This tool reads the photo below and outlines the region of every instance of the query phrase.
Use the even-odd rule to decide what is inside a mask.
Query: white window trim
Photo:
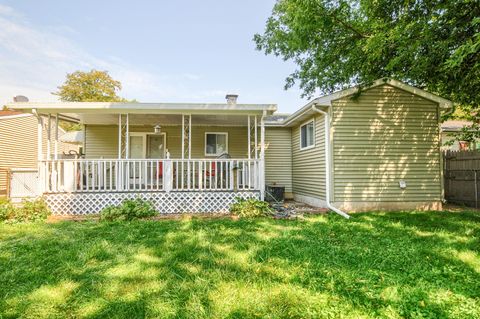
[[[150,132],[129,132],[129,137],[134,136],[138,136],[142,137],[142,144],[143,148],[142,153],[142,159],[148,159],[146,158],[147,152],[147,135],[158,135],[154,133]],[[164,144],[164,148],[163,146],[164,151],[163,158],[165,158],[166,154],[167,144],[166,146],[167,141],[165,132],[158,134],[162,136],[163,136]],[[129,160],[130,158],[130,154],[128,154]],[[130,145],[129,147],[129,152],[130,150]],[[130,138],[129,141],[130,143]]]
[[[223,153],[228,153],[228,132],[205,132],[204,141],[204,154],[206,157],[208,156],[212,157],[221,155],[221,154],[217,152],[217,154],[208,154],[207,151],[207,136],[208,134],[212,134],[225,135],[226,137],[226,151],[225,149]]]
[[[316,140],[315,136],[316,134],[316,130],[315,119],[310,119],[312,120],[309,120],[300,125],[299,130],[299,142],[300,150],[306,150],[314,148],[316,144]],[[302,147],[302,127],[306,126],[307,125],[311,123],[313,123],[313,144],[306,147]]]

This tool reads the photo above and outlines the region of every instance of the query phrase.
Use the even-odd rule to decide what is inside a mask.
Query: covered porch
[[[47,127],[47,152],[39,156],[39,192],[43,195],[54,212],[71,214],[94,213],[109,205],[120,203],[125,198],[140,197],[151,200],[160,212],[225,212],[237,197],[251,197],[264,198],[265,173],[265,136],[264,117],[275,110],[275,105],[203,104],[93,103],[56,103],[53,105],[39,105],[31,110],[37,114],[46,115],[45,120],[38,116],[38,139],[42,138],[42,125]],[[58,128],[51,126],[56,118],[74,121],[84,125],[84,154],[76,158],[60,159],[56,150],[58,143]]]

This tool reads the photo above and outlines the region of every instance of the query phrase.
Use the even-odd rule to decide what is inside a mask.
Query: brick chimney
[[[228,106],[229,105],[236,105],[237,103],[237,101],[238,95],[234,94],[227,94],[225,98],[226,98]]]

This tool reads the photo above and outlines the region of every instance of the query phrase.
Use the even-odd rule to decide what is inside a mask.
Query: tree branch
[[[363,34],[352,26],[348,24],[344,21],[340,19],[333,13],[329,15],[333,20],[343,26],[344,28],[349,30],[355,33],[358,37],[363,38],[368,38],[368,36]]]

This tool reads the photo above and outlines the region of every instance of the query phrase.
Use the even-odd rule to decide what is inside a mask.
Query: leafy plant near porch
[[[45,220],[50,214],[50,212],[44,200],[42,199],[38,199],[31,201],[26,200],[22,202],[21,206],[16,207],[7,199],[2,199],[0,202],[0,221],[4,221],[9,223],[24,222],[33,222]]]
[[[8,219],[9,216],[13,208],[9,200],[5,198],[0,198],[0,222],[5,220]]]
[[[252,198],[249,199],[237,198],[235,203],[231,205],[230,212],[237,216],[246,218],[255,217],[267,216],[272,214],[273,210],[267,202]]]
[[[123,201],[120,205],[114,206],[109,206],[103,209],[100,213],[100,219],[106,221],[127,221],[155,216],[157,212],[149,201],[144,200],[140,198],[135,198],[137,199]]]

